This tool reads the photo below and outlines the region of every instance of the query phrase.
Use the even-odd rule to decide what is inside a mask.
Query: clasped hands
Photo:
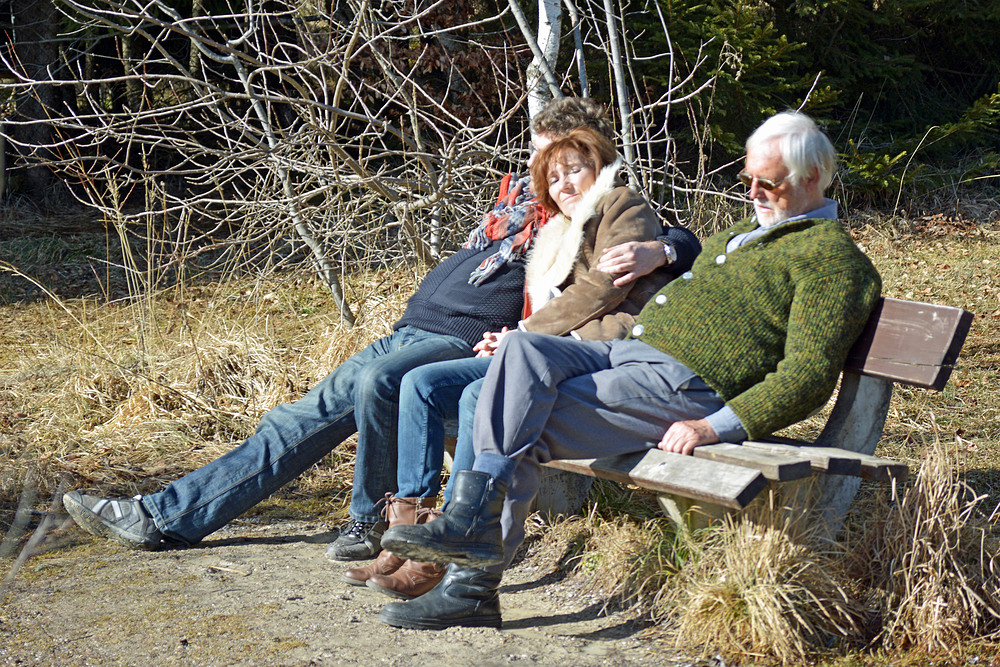
[[[476,353],[476,358],[492,356],[505,336],[511,332],[505,325],[500,332],[494,332],[486,331],[483,335],[483,339],[472,348]]]

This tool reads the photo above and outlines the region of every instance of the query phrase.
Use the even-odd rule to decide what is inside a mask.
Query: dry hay
[[[660,592],[654,604],[654,616],[673,632],[676,646],[701,646],[706,653],[717,651],[731,655],[772,656],[787,664],[801,664],[811,654],[839,638],[858,635],[863,611],[847,593],[838,576],[837,549],[813,537],[803,526],[771,521],[728,521],[683,537],[678,545],[687,559],[680,571]]]
[[[639,523],[626,517],[620,517],[614,520],[598,522],[590,533],[585,553],[581,555],[576,571],[588,573],[589,588],[607,595],[610,600],[647,607],[673,572],[673,558],[675,549],[673,524],[661,519]]]
[[[118,401],[111,417],[101,425],[101,429],[114,430],[166,419],[186,422],[191,427],[207,421],[228,422],[233,435],[248,435],[263,412],[279,403],[291,400],[297,391],[294,373],[283,356],[267,349],[262,341],[244,336],[242,341],[218,341],[215,345],[183,346],[167,358],[158,360],[154,368],[144,376],[129,378],[129,392]],[[101,388],[115,385],[114,379],[101,378]],[[94,395],[100,395],[95,384],[91,383]]]
[[[1000,540],[993,530],[994,515],[986,516],[981,505],[986,496],[975,494],[956,471],[955,452],[948,452],[939,440],[933,444],[911,488],[906,490],[902,498],[876,505],[852,541],[851,551],[856,554],[856,578],[865,582],[872,592],[872,605],[880,616],[882,630],[876,639],[887,649],[919,649],[950,654],[961,651],[968,641],[997,639],[1000,634],[1000,579],[996,570]]]
[[[637,609],[648,608],[656,593],[673,572],[669,562],[674,552],[674,525],[662,518],[642,522],[625,514],[606,519],[592,509],[588,514],[560,518],[550,523],[537,514],[532,515],[526,523],[526,544],[530,545],[531,559],[536,566],[567,571],[579,578],[583,592],[598,593],[606,598],[606,605],[629,606]]]
[[[787,664],[799,664],[837,642],[844,648],[866,644],[897,655],[907,651],[955,657],[1000,637],[1000,581],[997,570],[1000,541],[993,528],[996,511],[989,515],[982,508],[985,495],[976,495],[956,471],[956,454],[935,441],[911,488],[900,497],[866,499],[863,522],[839,545],[820,540],[811,531],[805,517],[793,522],[781,508],[756,507],[754,516],[726,522],[695,533],[680,532],[675,558],[686,561],[660,591],[652,612],[673,634],[677,646],[698,645],[723,654],[775,658]]]
[[[313,303],[326,304],[322,287],[288,283],[266,293],[236,285],[214,285],[187,290],[182,300],[172,291],[114,304],[95,305],[85,302],[53,300],[20,308],[16,322],[24,333],[19,339],[34,341],[30,351],[13,360],[20,367],[8,380],[7,398],[20,425],[17,441],[0,439],[0,452],[10,452],[6,482],[17,486],[30,469],[49,488],[63,472],[92,489],[116,493],[146,492],[218,457],[253,432],[264,412],[281,402],[293,401],[371,339],[387,332],[400,300],[394,295],[369,297],[381,307],[365,312],[358,327],[348,330],[336,323],[336,313],[311,314]]]
[[[235,441],[251,434],[262,413],[277,403],[293,399],[298,393],[297,366],[287,353],[270,349],[259,339],[245,334],[239,339],[194,346],[183,341],[161,340],[154,350],[147,347],[144,364],[125,367],[56,344],[46,353],[68,369],[61,377],[53,378],[44,409],[50,418],[35,420],[25,432],[40,465],[46,460],[90,485],[120,487],[124,483],[143,482],[146,478],[180,474],[225,452]]]

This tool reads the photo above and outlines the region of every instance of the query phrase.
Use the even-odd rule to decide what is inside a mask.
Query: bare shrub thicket
[[[525,101],[533,84],[524,73],[532,56],[506,5],[476,2],[346,0],[332,3],[255,2],[210,15],[197,0],[189,17],[162,1],[54,0],[64,19],[61,60],[49,67],[48,76],[71,95],[45,119],[8,119],[8,140],[17,144],[17,123],[48,123],[54,130],[51,146],[14,145],[24,162],[39,159],[69,182],[77,198],[141,239],[139,247],[158,270],[143,276],[137,290],[154,288],[168,271],[187,270],[195,255],[217,259],[219,246],[227,248],[226,259],[259,271],[307,258],[332,290],[348,324],[354,317],[340,287],[343,273],[405,259],[433,264],[444,249],[455,247],[492,202],[499,176],[521,162],[527,148]],[[667,130],[671,108],[709,82],[688,77],[669,89],[645,83],[630,73],[632,35],[620,35],[622,20],[608,21],[612,4],[596,3],[573,8],[582,48],[609,54],[611,44],[625,44],[615,78],[621,98],[608,106],[618,115],[631,179],[669,209],[679,207],[693,188],[675,164]],[[32,95],[47,82],[27,77],[14,61],[8,64],[17,77],[2,85],[13,99]],[[577,86],[572,58],[555,76],[565,91]],[[675,54],[659,54],[664,80],[671,81]],[[688,54],[688,69],[697,70],[699,54]]]

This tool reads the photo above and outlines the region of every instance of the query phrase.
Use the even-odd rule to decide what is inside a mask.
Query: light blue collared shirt
[[[769,227],[760,226],[748,232],[734,236],[727,244],[726,251],[731,252],[737,248],[750,242],[771,230],[790,222],[809,219],[838,219],[838,203],[830,199],[824,199],[824,205],[812,211],[785,219]]]

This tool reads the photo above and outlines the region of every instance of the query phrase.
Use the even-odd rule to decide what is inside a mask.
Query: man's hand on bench
[[[691,455],[696,447],[703,445],[718,443],[720,441],[715,431],[706,419],[679,421],[671,425],[661,439],[657,446],[660,450],[687,455]]]

